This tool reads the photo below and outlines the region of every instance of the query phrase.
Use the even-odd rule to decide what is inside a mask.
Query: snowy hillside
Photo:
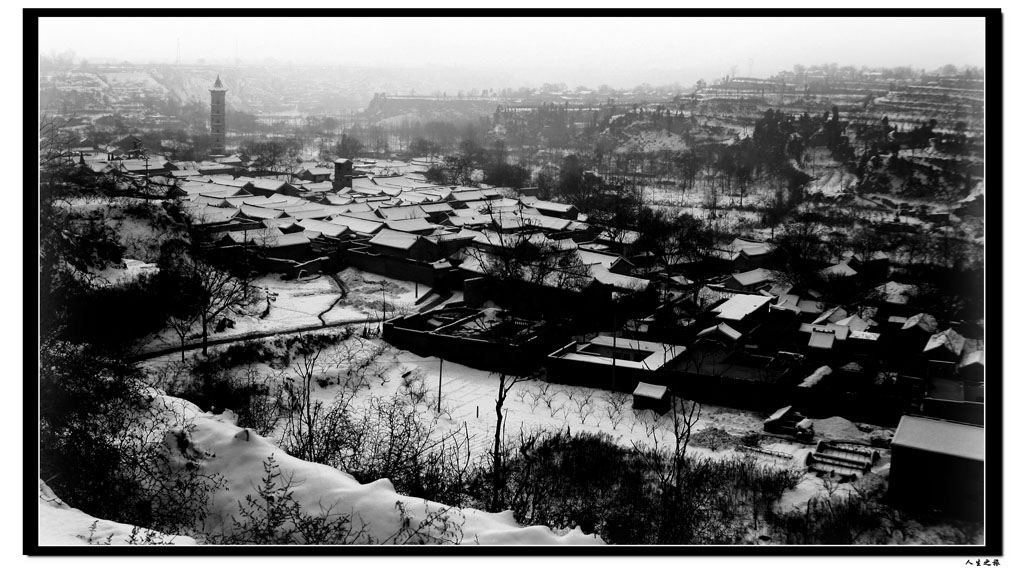
[[[39,517],[38,522],[39,546],[95,545],[126,545],[148,540],[151,544],[195,545],[196,541],[191,537],[163,535],[157,532],[107,520],[97,519],[79,510],[69,506],[59,499],[47,485],[40,480],[38,486],[39,499],[38,504]]]
[[[451,509],[440,504],[397,494],[386,479],[362,485],[342,471],[289,456],[267,440],[250,430],[240,428],[221,416],[204,413],[190,403],[179,399],[160,396],[168,410],[184,411],[194,424],[189,436],[187,448],[203,457],[202,468],[207,474],[218,474],[225,479],[226,488],[219,489],[211,500],[211,514],[206,520],[206,535],[232,534],[234,519],[245,520],[239,509],[248,505],[247,496],[255,496],[265,474],[264,464],[272,457],[281,475],[281,481],[291,481],[294,499],[305,513],[315,517],[329,507],[332,514],[351,515],[353,523],[365,527],[355,542],[419,543],[435,541],[440,528],[433,515],[444,515],[452,527],[447,538],[466,544],[603,544],[596,536],[583,534],[577,529],[561,535],[541,526],[520,527],[509,512],[495,514],[469,509]],[[44,484],[40,483],[39,518],[39,545],[132,544],[133,526],[96,519],[61,502]],[[195,544],[197,540],[186,537],[165,537],[158,535],[150,538],[154,543]],[[404,507],[407,526],[403,528],[398,502]],[[147,530],[135,530],[135,539],[145,538]]]

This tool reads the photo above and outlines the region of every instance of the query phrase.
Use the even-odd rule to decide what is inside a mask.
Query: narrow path
[[[282,335],[313,331],[353,324],[376,323],[380,322],[381,318],[364,318],[360,319],[341,320],[330,322],[325,322],[320,325],[305,326],[279,330],[256,332],[223,337],[209,340],[208,347],[216,346],[241,341],[246,341]],[[174,353],[180,353],[183,348],[179,345],[175,345],[137,354],[130,359],[135,362],[142,361]],[[183,349],[188,350],[202,349],[202,341],[186,343]]]
[[[328,275],[338,287],[340,291],[338,296],[328,307],[328,308],[318,314],[317,317],[324,326],[328,326],[323,317],[340,302],[346,298],[348,293],[346,288],[337,275],[333,273],[329,273]]]

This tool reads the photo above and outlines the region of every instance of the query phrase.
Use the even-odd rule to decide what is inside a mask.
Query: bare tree
[[[622,392],[610,391],[607,396],[604,408],[612,424],[612,429],[616,429],[623,419],[624,409],[630,398],[630,394]]]
[[[515,385],[522,381],[523,377],[511,376],[500,374],[495,408],[496,414],[496,421],[492,457],[492,496],[489,510],[496,512],[502,509],[502,500],[504,496],[504,461],[506,454],[503,444],[502,431],[502,423],[504,419],[503,406],[509,393]]]
[[[550,240],[541,233],[530,233],[529,229],[537,227],[535,222],[521,212],[505,213],[493,211],[488,213],[497,232],[486,235],[491,243],[489,247],[467,250],[468,255],[479,263],[481,274],[499,279],[524,282],[557,288],[578,291],[589,285],[592,279],[588,267],[583,264],[576,248],[563,248],[559,241]],[[518,232],[500,232],[503,228],[512,226]]]
[[[184,335],[195,321],[200,321],[202,334],[202,352],[206,356],[208,347],[208,336],[211,323],[230,312],[246,311],[259,301],[258,290],[252,285],[252,277],[241,272],[234,274],[181,252],[170,261],[171,266],[166,271],[180,281],[181,290],[188,293],[188,299],[183,302],[180,312],[172,321],[172,326],[179,335],[184,347]]]

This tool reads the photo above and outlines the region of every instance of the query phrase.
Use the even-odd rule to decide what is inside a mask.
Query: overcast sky
[[[74,51],[78,58],[174,63],[180,50],[181,63],[220,62],[266,63],[271,57],[279,63],[396,66],[433,65],[504,72],[517,79],[596,85],[631,86],[645,81],[654,84],[678,82],[687,85],[700,78],[709,80],[729,74],[734,65],[737,75],[766,76],[798,64],[833,63],[858,66],[910,66],[931,69],[947,64],[984,66],[984,19],[918,18],[540,18],[159,18],[125,18],[115,24],[106,17],[90,22],[75,18],[45,18],[40,20],[40,53]]]

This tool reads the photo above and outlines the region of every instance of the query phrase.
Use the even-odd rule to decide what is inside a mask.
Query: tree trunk
[[[202,353],[205,357],[207,355],[208,341],[208,324],[207,317],[204,312],[202,319]]]
[[[311,393],[310,388],[312,376],[311,368],[305,379],[305,396],[304,396],[306,407],[307,429],[307,451],[308,459],[313,462],[317,462],[314,457],[314,450],[313,419],[311,407]]]
[[[501,507],[500,499],[503,491],[502,474],[503,469],[502,465],[501,440],[502,408],[504,397],[499,391],[499,398],[496,402],[496,408],[497,420],[495,430],[495,435],[493,457],[492,494],[490,511],[495,512],[499,511]]]

